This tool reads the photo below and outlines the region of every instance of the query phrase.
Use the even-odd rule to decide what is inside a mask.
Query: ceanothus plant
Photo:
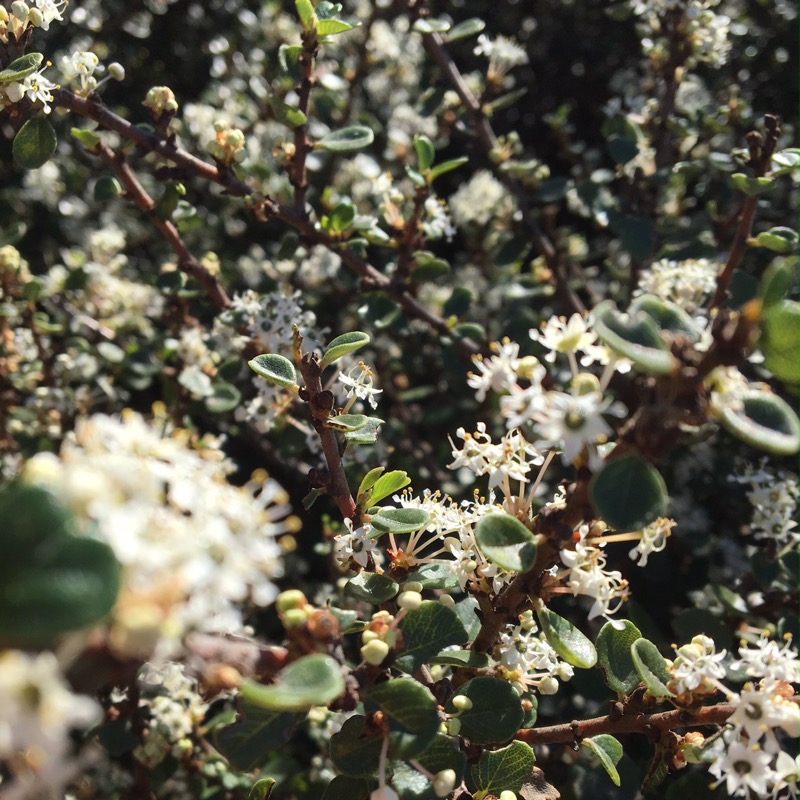
[[[563,42],[557,7],[488,9],[478,0],[443,9],[422,0],[170,3],[0,1],[0,126],[10,145],[0,197],[0,797],[388,800],[691,797],[795,798],[798,792],[797,487],[799,353],[795,216],[800,150],[790,147],[792,109],[756,56],[793,15],[780,3],[766,24],[760,4],[726,0],[629,0],[600,13],[569,4],[581,41],[550,58],[579,79],[592,59],[606,85],[587,125],[569,95],[541,102],[525,93],[545,67],[538,42]],[[600,23],[621,49],[624,59],[587,31]],[[776,65],[793,56],[777,46]]]

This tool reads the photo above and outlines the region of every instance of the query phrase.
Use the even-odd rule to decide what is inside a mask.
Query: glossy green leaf
[[[291,663],[280,672],[273,684],[265,685],[247,679],[241,684],[240,693],[243,698],[253,704],[274,711],[303,711],[318,705],[326,705],[341,695],[346,688],[340,665],[331,657],[320,653],[316,653],[301,658]]]
[[[762,276],[759,288],[759,296],[762,302],[763,311],[785,299],[795,279],[795,274],[786,259],[778,258],[773,260]]]
[[[516,518],[504,513],[492,513],[482,517],[475,527],[475,539],[481,551],[489,561],[505,569],[520,572],[527,572],[535,565],[537,549],[533,534]]]
[[[740,191],[749,196],[754,197],[762,194],[773,188],[776,180],[772,177],[750,177],[742,173],[736,173],[730,176],[733,186]]]
[[[446,713],[453,714],[458,711],[453,703],[453,697],[465,696],[472,701],[472,707],[460,713],[458,717],[461,723],[461,735],[475,744],[489,744],[507,742],[514,736],[521,726],[523,715],[520,696],[508,681],[488,676],[480,676],[470,680],[459,688],[446,704]]]
[[[12,150],[15,159],[24,169],[35,169],[44,165],[55,153],[57,142],[56,131],[45,116],[36,116],[26,121],[19,129],[13,141]]]
[[[469,161],[468,157],[460,157],[455,159],[451,159],[440,163],[432,167],[430,173],[430,181],[432,182],[437,178],[462,166]]]
[[[514,741],[506,747],[492,751],[486,750],[482,752],[478,761],[471,769],[471,776],[477,790],[490,793],[497,797],[504,791],[518,792],[530,777],[533,771],[536,759],[532,748],[524,742]]]
[[[355,431],[348,431],[343,434],[344,438],[348,443],[357,444],[371,444],[376,442],[380,426],[385,421],[376,417],[369,417],[367,423],[362,427]]]
[[[294,365],[286,358],[277,354],[262,354],[249,361],[248,366],[257,374],[274,384],[287,388],[297,388],[297,374]]]
[[[270,797],[277,783],[275,779],[271,778],[262,778],[253,785],[248,795],[248,800],[269,800]]]
[[[597,515],[618,531],[631,531],[640,530],[650,523],[666,514],[668,499],[667,489],[663,478],[656,468],[637,454],[630,453],[606,462],[590,481],[589,492],[592,505]]]
[[[742,409],[727,408],[723,411],[721,421],[725,428],[736,437],[756,448],[778,455],[794,455],[800,448],[800,422],[795,411],[783,399],[772,393],[755,389],[742,394]]]
[[[214,745],[236,770],[249,771],[264,763],[270,754],[287,742],[292,729],[301,717],[294,713],[267,710],[245,700],[241,700],[238,718],[234,723],[215,729],[213,739]]]
[[[371,538],[379,538],[383,533],[390,532],[397,534],[416,532],[426,526],[430,518],[430,513],[419,508],[383,508],[371,515],[370,521],[374,529]]]
[[[446,564],[424,564],[409,574],[406,580],[420,582],[424,588],[435,589],[443,589],[449,592],[453,592],[459,590],[460,586],[458,579],[455,574],[453,567]]]
[[[354,715],[346,720],[339,731],[331,737],[329,750],[331,759],[337,770],[348,776],[355,777],[365,777],[373,775],[377,772],[382,742],[382,737],[373,730],[368,731],[366,727],[366,717],[362,715]]]
[[[338,232],[342,232],[350,228],[353,224],[356,214],[356,208],[351,202],[341,202],[332,210],[329,216],[329,226],[331,231]]]
[[[345,355],[353,352],[367,345],[370,341],[369,335],[360,331],[354,331],[339,336],[332,340],[328,345],[323,355],[320,365],[323,369],[336,361]]]
[[[377,480],[385,470],[384,466],[379,466],[370,470],[363,478],[359,486],[357,494],[357,502],[361,505],[368,504],[371,493],[368,494]]]
[[[677,362],[659,333],[658,327],[652,317],[641,312],[629,314],[622,314],[615,309],[611,300],[598,305],[593,314],[595,331],[600,339],[618,354],[630,359],[643,371],[650,374],[669,374],[676,367]]]
[[[474,640],[477,636],[481,627],[481,618],[479,612],[479,603],[475,597],[468,595],[456,603],[454,610],[459,617],[468,635],[468,641]]]
[[[379,684],[370,690],[366,699],[367,708],[377,708],[383,712],[389,723],[391,744],[390,753],[395,758],[407,759],[417,757],[428,748],[438,731],[440,725],[436,701],[430,691],[414,679],[402,677]]]
[[[621,782],[619,773],[616,768],[616,765],[620,760],[623,754],[623,749],[621,743],[614,737],[608,734],[602,734],[583,740],[581,744],[593,751],[598,758],[614,784],[619,787]]]
[[[583,633],[570,622],[544,606],[540,606],[536,611],[540,625],[548,642],[559,655],[570,664],[576,667],[585,669],[594,666],[597,662],[597,653],[593,644]]]
[[[639,676],[650,694],[660,698],[673,696],[666,685],[670,678],[666,668],[666,663],[655,644],[644,638],[640,638],[632,644],[631,649],[632,660]]]
[[[446,34],[446,41],[450,42],[476,35],[483,31],[487,24],[479,18],[474,17],[463,21],[455,25]]]
[[[320,37],[340,34],[354,29],[355,25],[336,19],[320,19],[317,25],[317,33]]]
[[[376,605],[391,599],[397,595],[399,587],[395,581],[385,575],[367,572],[363,572],[346,582],[344,589],[345,594],[354,599]]]
[[[365,778],[353,777],[345,775],[337,775],[333,779],[325,788],[321,800],[368,800],[370,794],[376,782],[368,780]]]
[[[404,648],[395,659],[394,665],[397,669],[412,674],[421,668],[429,659],[448,647],[467,643],[467,634],[456,613],[451,609],[437,601],[425,601],[417,608],[409,611],[400,623],[404,641]]]
[[[32,52],[24,55],[14,60],[4,69],[0,73],[0,84],[18,82],[22,81],[26,77],[30,75],[40,67],[44,59],[43,53]]]
[[[399,470],[395,470],[382,475],[375,481],[370,498],[372,504],[378,503],[382,500],[394,494],[412,482],[405,471]]]
[[[81,128],[73,127],[70,131],[71,136],[81,143],[86,149],[91,150],[95,148],[101,142],[101,138],[95,131]]]
[[[414,144],[416,152],[418,165],[419,170],[423,172],[429,169],[433,165],[435,158],[435,149],[433,144],[427,136],[423,135],[418,135],[414,137]]]
[[[107,175],[99,178],[95,184],[93,194],[95,202],[106,202],[121,197],[124,193],[121,185],[115,176]]]
[[[640,679],[631,654],[631,645],[641,637],[641,632],[633,623],[627,620],[619,620],[612,622],[607,622],[600,631],[595,644],[598,656],[598,665],[602,671],[606,684],[614,691],[622,695],[630,695],[639,684]]]
[[[429,659],[428,663],[434,665],[441,665],[474,669],[484,669],[488,667],[490,663],[489,658],[486,654],[469,650],[457,649],[452,649],[443,652]]]
[[[657,324],[660,329],[687,336],[694,342],[698,342],[702,333],[690,315],[676,304],[653,295],[643,295],[635,300],[631,305],[631,311],[640,311],[651,317]]]
[[[354,432],[360,430],[368,423],[370,418],[366,415],[362,414],[343,414],[336,416],[330,417],[323,422],[325,426],[340,432]]]
[[[800,384],[800,304],[791,300],[784,300],[768,307],[763,311],[759,346],[764,356],[764,366],[782,381],[792,384]]]
[[[307,32],[316,31],[318,23],[318,19],[311,0],[295,0],[295,6],[303,28]]]
[[[316,147],[332,152],[350,152],[362,149],[370,145],[374,140],[374,132],[369,128],[362,125],[355,125],[332,132],[326,135],[316,143]]]
[[[767,231],[761,232],[755,237],[754,244],[759,247],[765,248],[774,252],[783,254],[796,252],[798,244],[798,235],[796,231],[786,227],[774,227]]]
[[[66,632],[87,627],[102,620],[113,608],[120,585],[120,567],[110,547],[99,541],[74,535],[75,523],[68,511],[58,503],[48,491],[34,486],[13,485],[0,492],[0,520],[4,521],[0,541],[0,642],[6,645],[29,646],[44,645]]]

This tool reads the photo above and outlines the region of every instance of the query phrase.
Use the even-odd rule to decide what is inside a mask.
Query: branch
[[[312,149],[312,145],[308,137],[307,121],[294,129],[294,144],[295,148],[292,158],[292,172],[290,179],[294,189],[294,204],[296,209],[305,215],[305,195],[308,188],[308,183],[306,173],[306,161],[308,154]],[[302,36],[302,50],[300,61],[302,72],[301,84],[298,88],[298,110],[308,119],[311,91],[314,81],[314,66],[319,44],[316,37],[316,31],[309,34],[304,32]]]
[[[469,88],[446,49],[442,37],[437,33],[423,34],[423,44],[431,54],[463,103],[472,122],[472,126],[497,178],[515,198],[522,217],[524,226],[536,250],[544,259],[554,278],[555,290],[570,311],[580,313],[586,310],[584,304],[569,285],[565,270],[554,245],[541,229],[529,205],[524,188],[520,182],[510,174],[499,169],[490,154],[498,145],[498,140],[478,100]]]
[[[139,181],[122,154],[117,153],[101,141],[92,151],[98,154],[101,158],[116,174],[124,186],[127,194],[145,214],[151,222],[163,235],[177,255],[180,269],[197,280],[217,307],[223,309],[230,306],[230,299],[216,277],[205,268],[188,249],[173,221],[162,219],[156,211],[156,205]]]
[[[733,703],[721,703],[716,705],[703,707],[694,713],[683,710],[676,710],[651,714],[633,714],[614,717],[610,715],[587,720],[531,729],[520,730],[515,738],[532,745],[541,744],[566,744],[579,742],[583,739],[603,734],[633,733],[651,736],[656,732],[660,734],[676,729],[701,727],[724,724],[736,708]]]

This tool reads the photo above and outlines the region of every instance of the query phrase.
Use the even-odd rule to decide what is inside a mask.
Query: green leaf
[[[629,314],[622,314],[615,309],[611,301],[605,301],[598,306],[593,313],[594,327],[599,338],[618,354],[631,359],[643,372],[659,375],[672,373],[677,363],[660,335],[658,327],[652,317],[641,312]]]
[[[379,466],[370,470],[363,478],[359,486],[357,494],[357,502],[361,505],[368,505],[371,495],[364,497],[373,488],[376,481],[385,470],[384,466]]]
[[[639,684],[640,679],[631,655],[631,647],[634,642],[642,637],[638,628],[631,622],[627,620],[621,620],[606,623],[600,631],[596,641],[596,648],[598,655],[598,664],[603,673],[605,682],[613,691],[623,695],[630,695]]]
[[[320,366],[323,369],[336,361],[345,355],[355,351],[367,345],[370,341],[369,335],[360,331],[355,331],[338,336],[329,343],[323,355]]]
[[[290,128],[297,128],[307,123],[307,116],[300,110],[288,104],[276,95],[269,97],[269,102],[276,120],[280,123]]]
[[[382,711],[389,722],[391,745],[390,751],[394,758],[407,759],[417,757],[428,748],[438,731],[440,724],[436,701],[430,691],[412,678],[401,677],[380,684],[371,689],[367,695],[366,702],[368,708],[375,707]]]
[[[391,599],[397,595],[399,588],[398,584],[388,576],[374,573],[363,572],[346,582],[344,589],[345,594],[357,600],[377,605]]]
[[[36,169],[44,165],[54,155],[57,144],[57,137],[54,129],[48,120],[43,116],[38,116],[30,119],[24,123],[18,131],[13,141],[12,150],[15,159],[24,169]]]
[[[477,637],[481,627],[481,620],[479,616],[479,604],[476,598],[472,596],[467,596],[456,603],[454,610],[459,617],[468,635],[468,640],[471,641]]]
[[[329,216],[329,222],[330,230],[340,233],[351,227],[356,215],[356,206],[349,202],[341,202],[332,210]]]
[[[464,38],[476,35],[483,31],[487,24],[481,19],[473,17],[463,21],[452,27],[447,33],[445,38],[447,42],[452,42]]]
[[[673,696],[672,692],[666,686],[670,678],[666,668],[666,663],[655,644],[644,638],[640,638],[631,645],[631,652],[633,663],[640,678],[651,695],[660,698]]]
[[[483,516],[475,526],[475,539],[482,552],[489,561],[505,569],[520,572],[526,572],[533,568],[536,561],[537,548],[532,533],[517,519],[505,513],[494,513]]]
[[[280,672],[273,683],[267,686],[248,679],[241,684],[240,693],[243,698],[255,705],[274,711],[304,711],[314,706],[327,705],[345,692],[345,684],[340,665],[332,657],[317,653],[300,658],[291,663]]]
[[[325,426],[337,431],[344,432],[354,432],[359,430],[367,424],[370,418],[363,414],[343,414],[334,417],[330,417],[323,422]]]
[[[471,777],[478,791],[486,792],[498,797],[503,791],[518,792],[530,777],[535,765],[535,755],[531,747],[524,742],[514,741],[506,747],[492,751],[483,751],[477,763],[471,767]]]
[[[317,33],[319,37],[335,35],[352,30],[353,30],[355,26],[341,20],[335,19],[324,19],[318,21],[317,28]]]
[[[465,156],[445,161],[432,167],[430,172],[429,179],[431,183],[442,175],[452,171],[469,162],[469,158]]]
[[[657,233],[655,223],[647,217],[635,217],[620,214],[612,209],[608,213],[609,226],[620,238],[622,246],[636,261],[643,262],[651,257],[657,243]]]
[[[442,665],[462,668],[479,669],[486,669],[490,664],[488,655],[469,650],[457,649],[447,650],[429,659],[428,663],[434,665]]]
[[[344,438],[348,443],[357,444],[372,444],[376,442],[380,425],[385,421],[376,417],[369,417],[367,423],[361,428],[355,431],[350,431],[343,434]]]
[[[277,354],[261,354],[248,362],[248,366],[257,374],[274,384],[287,388],[298,389],[296,370],[294,366],[287,358]]]
[[[295,0],[295,4],[298,15],[305,32],[315,32],[319,21],[318,19],[311,0]]]
[[[791,229],[786,227],[774,227],[767,231],[758,234],[754,241],[755,245],[781,254],[796,252],[798,243],[798,233]]]
[[[433,776],[445,769],[452,769],[455,774],[455,785],[457,786],[462,782],[466,768],[466,755],[458,749],[457,742],[452,738],[442,734],[437,734],[430,746],[415,760]],[[399,761],[391,762],[392,775],[391,784],[398,793],[401,800],[438,800],[431,781],[417,769],[409,764]]]
[[[426,526],[430,518],[429,512],[416,508],[383,508],[371,515],[370,522],[375,530],[370,538],[379,538],[383,533],[390,532],[397,534],[410,533],[417,531]]]
[[[248,800],[269,800],[270,797],[277,783],[275,779],[271,778],[262,778],[253,785],[248,795]]]
[[[446,20],[426,18],[428,19],[417,19],[413,26],[413,30],[423,34],[444,33],[450,29],[451,23]]]
[[[759,294],[762,301],[762,309],[765,311],[770,307],[784,300],[795,279],[794,271],[788,264],[786,259],[775,259],[765,271],[760,283]]]
[[[95,184],[93,195],[95,201],[104,203],[122,196],[124,192],[122,186],[114,176],[107,175],[99,178]]]
[[[194,397],[199,398],[209,397],[213,392],[211,381],[210,377],[201,370],[199,366],[195,365],[190,365],[182,370],[178,377],[178,383],[190,392]]]
[[[414,138],[414,144],[416,152],[419,171],[424,172],[432,167],[435,159],[435,149],[433,144],[427,136],[423,135],[416,135]]]
[[[676,304],[653,295],[643,295],[635,300],[631,305],[631,311],[640,311],[651,317],[661,330],[666,330],[678,334],[683,334],[687,336],[694,342],[699,341],[702,333],[690,315]]]
[[[573,666],[585,669],[594,666],[597,661],[597,653],[593,644],[581,631],[564,618],[542,605],[536,611],[539,622],[547,640],[556,652],[566,661]]]
[[[759,346],[764,356],[764,366],[782,381],[792,384],[800,384],[800,305],[796,301],[784,300],[765,309],[762,316]]]
[[[411,481],[406,472],[401,470],[394,470],[383,475],[375,481],[370,499],[371,504],[375,504],[389,496],[392,495],[411,483]]]
[[[618,531],[631,531],[640,530],[650,523],[666,514],[668,498],[665,482],[658,470],[637,454],[631,453],[607,461],[593,477],[589,486],[590,500],[597,515]]]
[[[446,564],[425,564],[408,575],[407,580],[421,583],[423,588],[436,589],[443,589],[449,592],[459,591],[460,585],[452,567]]]
[[[608,734],[602,734],[583,740],[581,744],[587,747],[595,753],[614,784],[619,787],[621,782],[619,773],[616,768],[616,765],[620,760],[623,754],[623,749],[621,743],[614,737]]]
[[[727,408],[722,412],[721,422],[727,430],[741,440],[764,451],[778,455],[794,455],[800,448],[800,422],[794,410],[781,398],[774,394],[759,390],[750,390],[741,395],[742,409]]]
[[[762,194],[768,191],[774,187],[775,181],[774,177],[750,177],[742,173],[736,173],[730,176],[733,186],[740,191],[749,196],[754,197]]]
[[[374,140],[374,132],[369,128],[362,125],[356,125],[328,133],[316,143],[316,147],[332,152],[349,152],[359,150],[371,144]]]
[[[267,710],[245,700],[241,700],[237,722],[215,729],[213,738],[215,746],[234,768],[240,771],[249,771],[266,762],[271,752],[285,744],[293,727],[302,717],[294,713]]]
[[[0,83],[8,83],[19,82],[29,75],[36,71],[42,64],[44,57],[42,53],[32,52],[24,55],[14,60],[4,69],[0,73]]]
[[[338,775],[326,786],[321,800],[368,800],[371,791],[374,783],[364,778],[352,777],[345,775]]]
[[[510,741],[520,728],[524,715],[520,697],[508,681],[488,676],[479,676],[462,685],[446,704],[446,711],[450,714],[458,713],[452,698],[463,696],[472,701],[472,707],[460,713],[458,717],[461,723],[460,734],[475,744],[485,745]]]
[[[362,715],[354,715],[346,720],[339,731],[331,737],[329,750],[331,759],[337,770],[350,777],[366,777],[374,775],[378,768],[382,741],[382,737],[374,730],[366,728],[366,717]]]
[[[425,601],[419,607],[408,612],[401,622],[400,627],[403,632],[405,647],[395,660],[394,666],[401,671],[413,674],[423,666],[429,659],[448,647],[466,643],[467,633],[454,611],[437,601]]]
[[[212,384],[213,394],[205,398],[204,402],[207,409],[212,413],[218,414],[231,412],[241,404],[241,394],[235,386],[226,382],[217,381]]]
[[[68,511],[59,504],[48,491],[38,487],[15,484],[0,492],[0,518],[3,522],[3,531],[0,537],[0,641],[5,645],[30,646],[45,645],[63,633],[89,626],[102,620],[113,608],[120,585],[120,567],[110,547],[99,541],[73,535],[74,521]]]

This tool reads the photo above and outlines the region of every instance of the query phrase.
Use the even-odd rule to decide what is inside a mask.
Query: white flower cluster
[[[449,198],[450,211],[456,224],[464,228],[474,225],[480,227],[485,226],[494,218],[508,214],[513,206],[513,201],[503,185],[487,170],[479,170]]]
[[[725,784],[728,793],[733,797],[758,798],[797,797],[799,765],[791,753],[797,748],[785,749],[785,736],[797,739],[800,734],[800,707],[794,687],[800,675],[800,662],[790,640],[781,645],[763,636],[753,647],[740,646],[739,659],[732,662],[730,669],[741,672],[759,683],[747,682],[741,692],[728,697],[736,708],[728,720],[728,727],[724,735],[724,748],[709,768],[712,775]]]
[[[528,63],[528,56],[524,48],[508,37],[501,36],[491,39],[486,34],[481,34],[478,38],[478,43],[474,49],[475,55],[483,55],[489,58],[489,66],[487,74],[488,81],[497,81],[504,77],[512,68]]]
[[[774,542],[780,550],[788,550],[800,544],[800,533],[797,529],[798,485],[797,478],[783,471],[776,471],[768,468],[764,459],[757,469],[750,464],[746,465],[744,474],[735,479],[749,486],[747,497],[753,508],[753,515],[748,532],[757,540]]]
[[[503,677],[517,684],[523,693],[530,688],[535,688],[542,694],[555,694],[559,687],[558,681],[568,681],[574,674],[573,667],[560,659],[557,653],[547,641],[543,633],[539,631],[532,612],[527,610],[521,617],[518,625],[511,625],[501,634],[496,651]]]
[[[30,654],[15,650],[0,652],[0,764],[7,768],[12,778],[10,782],[3,781],[0,793],[4,799],[49,796],[70,780],[80,767],[72,755],[71,730],[85,728],[97,721],[102,714],[99,705],[88,697],[73,693],[66,684],[56,657],[52,652]]]
[[[73,438],[66,441],[59,456],[40,452],[25,465],[24,478],[47,485],[59,493],[81,520],[93,526],[96,536],[110,544],[123,568],[123,587],[109,623],[109,643],[118,653],[141,657],[166,657],[180,651],[182,637],[192,630],[232,632],[243,628],[242,605],[249,601],[264,607],[278,593],[271,579],[281,574],[281,552],[276,537],[294,527],[285,492],[263,473],[256,473],[244,487],[235,487],[226,480],[233,467],[225,460],[217,442],[204,440],[191,448],[186,431],[163,432],[169,422],[162,418],[156,427],[129,410],[121,418],[99,415],[78,421]]]
[[[708,259],[702,258],[677,261],[662,259],[655,262],[647,269],[642,271],[635,295],[650,294],[677,304],[694,317],[701,311],[703,304],[715,289],[719,273],[722,269],[722,265]]]

